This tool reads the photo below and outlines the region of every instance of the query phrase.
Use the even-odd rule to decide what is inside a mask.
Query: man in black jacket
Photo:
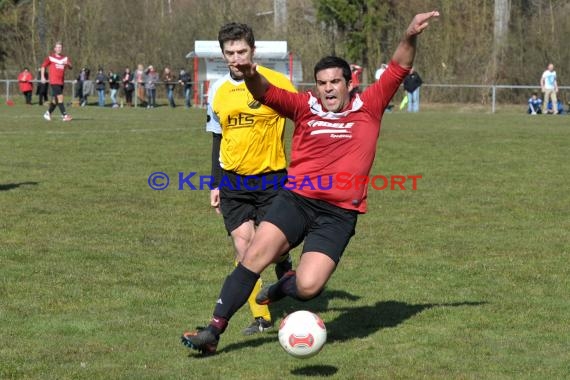
[[[183,91],[185,100],[185,107],[189,109],[192,105],[191,97],[192,95],[192,80],[190,74],[183,69],[181,69],[179,75],[179,83],[184,86],[183,87]]]
[[[404,88],[407,93],[408,101],[408,112],[419,112],[419,96],[420,88],[423,82],[421,78],[417,72],[412,68],[408,75],[405,78],[403,84]]]

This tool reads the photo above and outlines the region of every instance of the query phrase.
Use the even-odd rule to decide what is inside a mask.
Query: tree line
[[[24,67],[37,68],[57,40],[64,42],[64,52],[72,57],[76,71],[83,67],[121,70],[126,66],[133,68],[139,63],[157,67],[190,68],[191,64],[184,56],[194,48],[194,40],[216,40],[219,26],[230,21],[246,22],[253,27],[258,40],[287,40],[289,49],[300,57],[304,70],[304,81],[312,83],[312,66],[323,55],[336,54],[365,67],[364,80],[370,82],[378,65],[388,61],[414,13],[436,9],[443,15],[420,41],[416,66],[427,83],[536,85],[548,62],[554,62],[562,86],[570,73],[570,51],[566,47],[570,29],[570,3],[565,0],[409,0],[405,1],[389,0],[260,0],[255,2],[244,0],[0,0],[0,76],[15,79],[15,74]],[[277,3],[286,9],[277,9]]]

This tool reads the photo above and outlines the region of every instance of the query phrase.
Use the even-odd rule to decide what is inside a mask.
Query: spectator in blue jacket
[[[562,101],[557,99],[557,105],[555,113],[553,110],[552,101],[553,100],[549,100],[546,109],[546,113],[549,114],[563,114],[564,112],[563,104]]]
[[[542,104],[542,99],[538,97],[537,93],[535,91],[528,100],[528,108],[527,113],[532,115],[541,114],[542,114],[542,108],[541,110]]]
[[[99,67],[95,80],[95,86],[98,93],[98,104],[101,108],[105,106],[105,94],[107,78],[102,67]]]

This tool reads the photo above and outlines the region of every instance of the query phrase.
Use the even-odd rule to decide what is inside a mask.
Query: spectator
[[[405,78],[403,84],[404,88],[407,93],[407,112],[419,112],[420,92],[420,88],[423,82],[421,78],[417,72],[412,67],[409,73]]]
[[[136,88],[137,96],[138,101],[142,107],[147,107],[146,100],[146,93],[144,85],[145,81],[145,72],[144,68],[142,64],[138,64],[137,68],[134,74],[134,79],[136,84]]]
[[[528,100],[528,106],[527,113],[532,115],[541,114],[542,114],[542,108],[541,110],[542,104],[542,99],[539,98],[536,92],[534,92]]]
[[[189,109],[192,105],[191,101],[192,89],[192,84],[190,74],[183,69],[181,69],[179,75],[179,83],[183,86],[183,90],[185,102],[185,107]]]
[[[558,100],[557,102],[557,106],[555,112],[553,111],[552,102],[552,101],[547,102],[546,113],[551,114],[563,114],[564,110],[562,101]]]
[[[82,92],[81,107],[86,106],[88,101],[88,97],[93,93],[93,82],[90,78],[90,69],[86,68],[85,71],[85,80],[83,81]]]
[[[144,87],[146,91],[148,100],[147,105],[147,109],[154,108],[156,105],[156,84],[159,80],[159,75],[151,64],[147,69],[145,76],[145,80]]]
[[[554,65],[551,63],[549,63],[546,70],[542,74],[540,82],[541,86],[541,89],[544,94],[544,99],[543,104],[548,104],[550,100],[552,104],[558,104],[557,95],[558,90],[557,77],[556,71],[554,71]],[[545,114],[551,113],[557,114],[558,110],[549,112],[545,112]]]
[[[113,70],[111,70],[108,75],[108,79],[110,88],[110,95],[112,103],[112,108],[118,108],[119,106],[117,99],[117,95],[120,87],[121,81],[121,79],[119,75]]]
[[[18,81],[20,90],[24,96],[25,100],[25,104],[29,105],[33,104],[31,102],[33,90],[33,82],[32,84],[33,77],[31,73],[27,67],[18,75]]]
[[[38,97],[38,104],[42,107],[43,103],[48,101],[48,92],[49,84],[47,83],[43,83],[41,80],[41,69],[38,69],[37,78],[38,83],[37,86],[36,90],[36,94]],[[49,80],[49,75],[47,71],[44,74],[46,80]]]
[[[364,69],[360,66],[356,64],[350,64],[350,67],[352,75],[352,79],[353,91],[358,93],[361,91],[360,87],[361,79],[360,77],[363,70]]]
[[[174,89],[176,85],[176,79],[169,67],[167,67],[164,69],[162,81],[165,83],[166,92],[169,104],[172,108],[175,108],[176,106],[174,99]]]
[[[98,104],[101,108],[105,106],[105,93],[107,80],[108,80],[106,76],[102,67],[99,67],[97,75],[95,79],[95,86],[98,93]]]
[[[78,100],[80,105],[84,106],[85,105],[84,94],[84,82],[88,79],[87,74],[87,70],[84,66],[84,68],[82,68],[78,76],[74,82],[76,87],[75,88],[75,96]]]
[[[122,77],[123,88],[124,90],[126,100],[126,104],[129,108],[133,106],[132,101],[134,89],[134,76],[130,69],[131,68],[126,67]]]
[[[380,68],[377,69],[375,73],[375,80],[379,80],[381,76],[387,68],[387,65],[383,63],[382,63],[380,67]]]

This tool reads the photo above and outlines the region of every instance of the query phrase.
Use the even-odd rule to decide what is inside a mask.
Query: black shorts
[[[230,233],[244,223],[250,220],[254,221],[255,225],[258,225],[264,216],[276,195],[287,179],[287,174],[286,170],[279,171],[252,176],[241,176],[229,171],[223,171],[223,178],[220,184],[220,209],[222,213],[226,230]]]
[[[292,249],[305,240],[302,253],[315,251],[323,253],[330,257],[337,265],[351,238],[354,234],[358,215],[357,211],[344,209],[324,201],[305,197],[288,190],[282,189],[268,210],[264,220],[277,226],[285,235]]]
[[[62,85],[50,85],[51,90],[53,98],[54,97],[58,97],[56,96],[61,95],[63,94],[63,90],[64,86]]]

